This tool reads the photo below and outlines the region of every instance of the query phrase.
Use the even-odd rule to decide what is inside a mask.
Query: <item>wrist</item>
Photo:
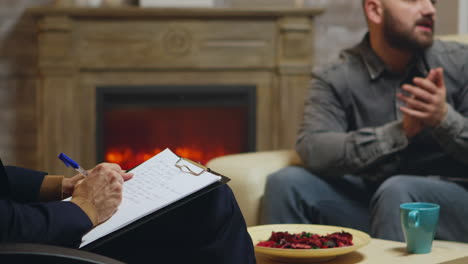
[[[90,201],[82,197],[72,197],[71,202],[72,202],[81,208],[89,218],[91,221],[94,228],[98,223],[98,216],[97,209],[94,204]]]
[[[63,181],[64,177],[62,176],[50,175],[46,175],[48,176],[45,176],[43,181],[41,185],[39,196],[39,200],[43,202],[62,200]]]
[[[72,192],[70,189],[71,187],[70,179],[68,178],[64,178],[62,182],[62,196],[63,198],[67,198],[71,196]]]
[[[445,103],[441,112],[439,115],[439,117],[436,122],[433,123],[435,124],[431,124],[432,127],[436,127],[439,126],[446,117],[448,112],[448,108],[447,103]]]
[[[402,128],[404,133],[408,140],[412,138],[418,134],[423,130],[423,126],[422,123],[415,121],[407,122],[403,121]]]

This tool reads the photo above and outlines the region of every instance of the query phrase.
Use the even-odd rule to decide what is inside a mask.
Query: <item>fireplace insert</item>
[[[97,162],[114,162],[119,164],[125,169],[131,168],[148,159],[166,148],[170,149],[180,156],[205,164],[211,159],[220,156],[236,153],[255,151],[256,119],[256,87],[251,85],[170,85],[164,86],[104,86],[96,88],[97,132]]]

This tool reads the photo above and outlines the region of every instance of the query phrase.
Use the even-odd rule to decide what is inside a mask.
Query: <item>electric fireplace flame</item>
[[[116,148],[110,149],[105,153],[105,161],[119,164],[123,169],[127,170],[133,168],[154,156],[163,151],[165,149],[157,148],[153,149],[149,151],[141,150],[134,150],[129,147],[124,147],[120,148]],[[199,162],[204,165],[210,160],[216,157],[223,156],[232,153],[229,153],[225,150],[221,148],[211,151],[207,153],[198,148],[184,147],[177,147],[174,149],[170,149],[176,154],[181,157],[187,158],[194,161]]]
[[[171,150],[179,156],[205,165],[210,160],[216,157],[247,151],[247,134],[246,109],[242,107],[182,107],[180,108],[143,108],[139,109],[127,108],[110,109],[105,111],[104,116],[103,159],[107,162],[118,163],[124,170],[133,168],[167,148]]]

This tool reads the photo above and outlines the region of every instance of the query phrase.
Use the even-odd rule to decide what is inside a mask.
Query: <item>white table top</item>
[[[436,241],[433,246],[432,252],[428,254],[407,254],[405,243],[378,239],[377,239],[372,239],[368,245],[356,251],[322,263],[327,264],[411,264],[468,264],[468,244],[440,241]],[[257,259],[258,264],[275,264],[275,262],[268,261],[261,259]]]

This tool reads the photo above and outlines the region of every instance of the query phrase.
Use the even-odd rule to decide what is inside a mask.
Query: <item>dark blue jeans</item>
[[[409,202],[428,202],[441,205],[438,230],[436,234],[436,239],[464,242],[468,242],[468,227],[465,223],[468,218],[468,191],[463,187],[455,183],[428,178],[420,176],[400,175],[392,176],[378,186],[369,186],[361,178],[350,175],[333,179],[324,179],[313,174],[301,167],[291,167],[283,169],[269,176],[266,185],[264,200],[264,212],[263,219],[266,224],[287,223],[300,223],[333,225],[354,228],[369,233],[372,237],[400,241],[404,241],[403,233],[401,229],[399,213],[399,204]]]

